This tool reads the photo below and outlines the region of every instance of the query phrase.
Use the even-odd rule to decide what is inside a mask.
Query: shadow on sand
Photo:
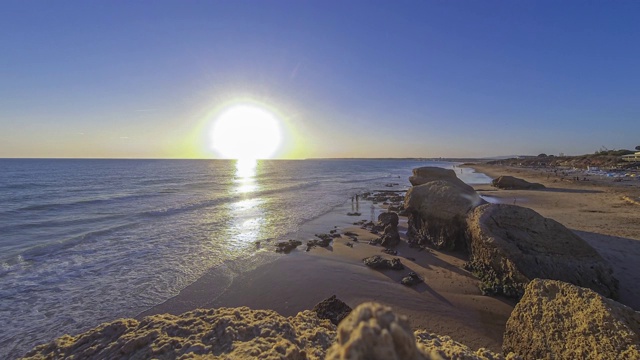
[[[614,275],[619,281],[619,302],[631,307],[637,311],[640,310],[640,241],[634,239],[604,235],[596,233],[573,230],[575,233],[586,241],[597,250],[604,259],[608,261],[614,271]]]

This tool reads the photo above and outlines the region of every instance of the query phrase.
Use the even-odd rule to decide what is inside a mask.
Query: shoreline
[[[499,297],[483,296],[478,288],[478,280],[462,268],[467,259],[464,255],[433,250],[420,251],[408,247],[406,241],[406,218],[402,218],[399,227],[403,242],[395,248],[398,252],[397,256],[381,254],[382,247],[369,245],[368,240],[378,237],[355,225],[337,228],[341,233],[352,232],[357,234],[359,241],[353,244],[346,236],[336,238],[328,248],[317,247],[305,254],[303,245],[289,254],[233,278],[224,291],[212,297],[220,279],[213,269],[171,299],[140,314],[136,318],[166,312],[177,314],[200,307],[210,308],[248,306],[253,309],[271,309],[285,316],[292,316],[333,295],[354,308],[362,302],[374,301],[390,306],[398,313],[408,317],[413,328],[449,336],[474,348],[487,348],[500,353],[505,325],[515,304],[513,300]],[[480,164],[464,164],[457,167],[466,167],[493,178],[503,175],[510,175],[546,185],[546,190],[498,190],[487,184],[471,184],[482,196],[497,202],[513,203],[530,208],[567,226],[588,242],[611,264],[620,283],[620,302],[635,309],[640,309],[640,290],[635,290],[640,282],[640,224],[634,224],[632,220],[640,217],[640,207],[624,200],[624,196],[640,196],[640,187],[629,187],[624,183],[612,183],[611,187],[598,181],[562,181],[536,169],[513,168]],[[368,269],[362,262],[363,257],[381,255],[387,258],[399,257],[407,269],[401,271]],[[424,277],[425,283],[412,288],[401,285],[398,281],[411,270]],[[367,218],[368,210],[363,210],[361,217],[348,217],[354,221]],[[371,202],[361,200],[361,209],[368,209]],[[334,228],[327,223],[326,232]],[[384,209],[376,206],[376,214]]]
[[[474,348],[485,348],[500,352],[506,322],[515,304],[512,299],[483,296],[478,286],[479,281],[462,267],[468,259],[463,254],[426,249],[409,248],[406,235],[406,217],[401,217],[399,227],[402,242],[395,248],[399,254],[394,256],[381,253],[382,247],[368,244],[369,240],[380,237],[356,225],[335,228],[327,222],[325,232],[335,229],[344,236],[334,239],[327,248],[315,247],[306,253],[302,245],[290,253],[233,278],[222,293],[216,293],[225,277],[212,268],[202,277],[165,302],[137,315],[137,319],[153,314],[166,313],[178,314],[201,307],[210,308],[247,306],[253,309],[267,309],[274,310],[284,316],[294,316],[300,311],[312,309],[319,302],[333,295],[353,308],[364,302],[375,301],[392,307],[396,313],[407,316],[413,328],[449,336]],[[402,271],[386,270],[373,270],[364,265],[362,258],[379,255],[389,259],[398,257],[406,268]],[[341,216],[353,223],[363,220],[369,221],[369,210],[373,202],[368,200],[360,200],[361,216]],[[399,281],[411,271],[418,273],[426,282],[412,287],[403,286]],[[375,204],[375,215],[386,211],[385,205]],[[354,242],[344,234],[348,232],[355,233],[359,241]],[[274,247],[275,243],[261,244],[265,247]],[[342,210],[350,209],[348,200]],[[336,213],[327,218],[336,221]],[[388,189],[388,191],[404,191],[397,189]]]

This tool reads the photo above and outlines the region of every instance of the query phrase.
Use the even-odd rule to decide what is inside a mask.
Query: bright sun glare
[[[279,122],[275,115],[264,109],[253,105],[237,105],[226,110],[217,117],[212,129],[211,136],[213,149],[221,156],[225,158],[244,160],[267,159],[274,155],[281,142],[281,135]]]

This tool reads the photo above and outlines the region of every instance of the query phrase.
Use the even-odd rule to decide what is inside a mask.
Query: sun
[[[221,112],[214,122],[211,132],[211,146],[222,158],[245,160],[267,159],[272,157],[280,145],[281,141],[281,133],[279,120],[270,112],[260,107],[253,105],[236,105]]]

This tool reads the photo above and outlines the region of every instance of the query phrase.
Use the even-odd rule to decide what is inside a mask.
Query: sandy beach
[[[395,256],[383,254],[381,246],[368,245],[368,241],[379,236],[357,226],[339,229],[339,233],[352,232],[357,234],[357,243],[343,235],[326,248],[317,247],[306,253],[303,246],[277,260],[235,278],[222,295],[212,298],[219,279],[213,271],[185,289],[177,296],[139,316],[167,312],[177,314],[200,307],[227,307],[248,306],[254,309],[272,309],[287,317],[311,308],[317,303],[334,294],[352,307],[369,300],[392,306],[397,313],[408,316],[414,328],[449,336],[474,348],[484,347],[500,353],[505,324],[515,304],[513,300],[500,297],[483,296],[478,288],[478,280],[462,267],[468,257],[458,253],[409,248],[404,241],[396,249],[399,253]],[[620,283],[620,302],[640,310],[640,224],[640,207],[624,199],[638,196],[640,189],[637,184],[604,183],[593,181],[570,182],[552,178],[538,171],[475,164],[473,168],[492,177],[511,175],[547,185],[547,189],[534,191],[516,190],[499,190],[487,185],[473,186],[479,193],[492,202],[516,203],[559,221],[585,239],[610,262]],[[363,264],[362,259],[374,255],[381,255],[387,258],[399,257],[405,266],[405,270],[372,270]],[[400,285],[400,279],[411,271],[416,272],[426,281],[412,288]],[[399,227],[402,239],[406,240],[406,219],[402,217]],[[327,224],[327,232],[334,227]]]

